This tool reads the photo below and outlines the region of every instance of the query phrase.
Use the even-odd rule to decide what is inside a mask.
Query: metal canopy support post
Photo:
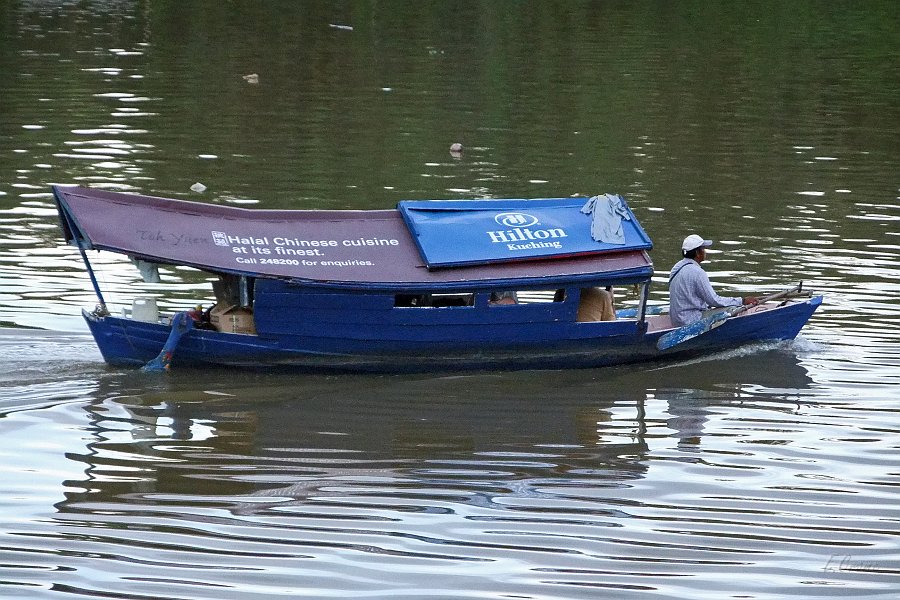
[[[99,302],[99,307],[101,314],[109,314],[109,312],[95,275],[86,253],[83,242],[83,238],[79,235],[79,231],[74,225],[67,211],[60,211],[63,215],[66,221],[66,225],[71,233],[72,240],[78,248],[90,279],[92,285]]]
[[[646,329],[646,317],[647,303],[649,296],[650,281],[648,279],[641,287],[641,292],[638,313],[638,322],[641,328]]]
[[[109,312],[93,270],[88,259],[84,249],[79,242],[78,247],[87,270],[91,282],[99,302],[99,307],[103,314],[109,314]]]

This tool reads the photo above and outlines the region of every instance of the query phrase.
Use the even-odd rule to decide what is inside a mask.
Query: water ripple
[[[263,385],[276,396],[245,405],[237,388],[210,405],[189,400],[212,381],[179,390],[187,405],[160,404],[153,393],[128,393],[74,410],[72,406],[7,414],[7,434],[26,433],[25,422],[55,421],[65,447],[74,447],[68,436],[84,439],[85,451],[71,453],[62,466],[53,450],[33,445],[31,464],[41,464],[42,479],[64,476],[65,496],[54,515],[7,525],[0,541],[16,586],[40,589],[64,564],[68,588],[106,597],[214,597],[225,589],[241,590],[242,595],[263,597],[302,581],[308,595],[335,596],[363,589],[376,597],[395,597],[421,588],[421,572],[443,574],[430,579],[429,595],[460,597],[491,596],[505,589],[531,597],[570,597],[572,589],[654,590],[665,597],[696,596],[736,568],[759,570],[785,591],[805,589],[798,579],[814,570],[819,580],[835,582],[852,573],[853,561],[876,565],[863,582],[872,593],[900,574],[895,548],[897,519],[885,520],[882,507],[897,495],[891,476],[891,441],[898,427],[872,427],[868,413],[889,414],[874,406],[859,415],[852,404],[782,405],[757,389],[757,400],[737,405],[711,397],[705,400],[658,390],[639,407],[627,402],[569,401],[551,418],[541,405],[520,403],[517,419],[501,418],[529,437],[495,436],[474,444],[480,424],[496,423],[506,404],[485,398],[480,405],[444,403],[446,435],[427,437],[397,426],[422,420],[435,407],[402,401],[428,380],[382,380],[384,399],[355,414],[351,398],[320,402],[345,415],[341,428],[314,400],[301,401],[305,418],[285,428],[293,408],[278,399],[285,387]],[[582,427],[588,413],[591,435],[579,442],[552,432]],[[37,488],[32,482],[26,495],[5,513],[22,512]],[[544,428],[522,430],[531,413],[543,416]],[[854,461],[853,477],[839,474],[839,464]],[[385,438],[384,427],[395,430],[391,441]]]

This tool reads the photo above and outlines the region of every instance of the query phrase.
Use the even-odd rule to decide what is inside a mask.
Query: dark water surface
[[[894,2],[831,3],[383,2],[0,2],[0,598],[674,598],[895,597],[900,586],[900,443],[900,10]],[[803,282],[826,300],[796,342],[749,348],[696,361],[581,371],[412,376],[323,376],[231,371],[176,371],[160,376],[105,366],[78,313],[95,302],[76,251],[62,244],[49,187],[54,182],[266,208],[388,208],[401,199],[558,196],[622,192],[654,241],[658,280],[652,300],[666,301],[665,275],[685,234],[696,231],[717,241],[707,267],[721,293],[737,295]],[[209,284],[193,270],[164,269],[165,286],[140,283],[136,270],[118,257],[97,255],[101,282],[113,306],[127,306],[135,294],[158,294],[165,310],[205,299]],[[466,146],[460,157],[447,152],[453,141]]]

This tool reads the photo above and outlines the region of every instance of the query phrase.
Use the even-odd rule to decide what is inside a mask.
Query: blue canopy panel
[[[429,201],[400,201],[398,208],[408,226],[423,259],[429,269],[502,262],[573,257],[581,255],[652,249],[652,243],[620,195],[602,195],[589,199],[581,198]]]

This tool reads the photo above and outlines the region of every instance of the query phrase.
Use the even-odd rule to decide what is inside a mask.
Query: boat
[[[823,300],[797,288],[779,293],[754,307],[709,315],[709,326],[698,331],[673,327],[667,312],[649,301],[653,264],[649,254],[653,244],[623,197],[612,194],[570,198],[402,201],[392,210],[291,210],[255,209],[72,186],[52,187],[65,240],[79,249],[98,300],[97,308],[82,313],[106,363],[117,366],[212,367],[286,368],[313,371],[399,372],[587,368],[713,353],[750,343],[794,339]],[[108,307],[88,255],[90,250],[123,254],[150,275],[160,265],[197,269],[210,275],[210,306],[160,315],[154,298],[140,297],[118,314]],[[614,290],[634,289],[631,302],[608,315]]]

